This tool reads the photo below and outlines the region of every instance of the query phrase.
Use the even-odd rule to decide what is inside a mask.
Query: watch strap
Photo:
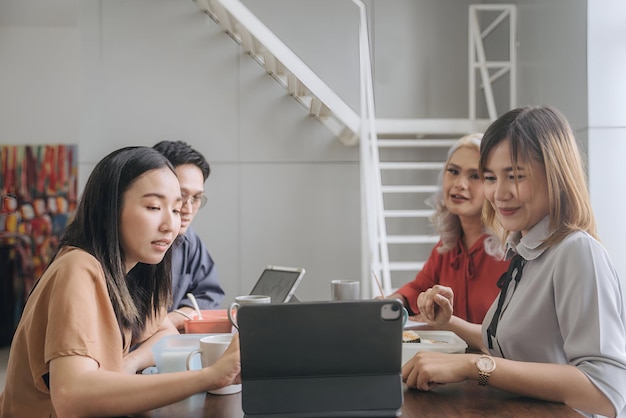
[[[478,384],[485,387],[488,383],[489,378],[492,372],[495,370],[496,366],[495,360],[491,357],[486,355],[481,355],[475,363],[478,369],[479,375],[478,380]],[[488,360],[491,364],[488,366],[486,366],[482,360]]]
[[[489,376],[490,378],[490,373],[482,372],[484,371],[479,371],[478,384],[482,386],[486,386],[488,382]]]

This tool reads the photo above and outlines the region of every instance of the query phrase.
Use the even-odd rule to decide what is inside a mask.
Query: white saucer
[[[219,389],[213,390],[208,391],[208,393],[216,395],[228,395],[237,393],[241,392],[241,384],[234,384]]]

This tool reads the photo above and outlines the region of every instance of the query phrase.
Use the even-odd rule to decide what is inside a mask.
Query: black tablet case
[[[396,320],[385,320],[380,316],[383,305],[396,305],[401,312],[401,304],[394,300],[366,300],[364,301],[244,305],[238,312],[242,369],[242,407],[247,417],[365,417],[398,416],[402,401],[401,362],[402,314]]]

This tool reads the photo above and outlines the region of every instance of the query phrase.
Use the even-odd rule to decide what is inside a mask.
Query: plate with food
[[[423,330],[404,330],[402,334],[403,343],[402,346],[402,364],[404,364],[419,351],[433,351],[445,353],[464,353],[467,348],[467,343],[451,331]]]

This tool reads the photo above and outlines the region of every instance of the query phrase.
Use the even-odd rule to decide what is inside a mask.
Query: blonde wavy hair
[[[592,210],[583,163],[571,128],[565,117],[556,108],[545,107],[527,107],[511,110],[492,123],[485,133],[483,138],[480,152],[479,171],[482,177],[488,156],[495,146],[505,139],[509,139],[512,165],[516,179],[518,162],[537,161],[545,170],[548,189],[550,233],[540,247],[548,247],[561,241],[572,232],[579,230],[585,231],[598,240],[595,219]],[[495,211],[489,202],[483,208],[483,217],[486,227],[494,231],[504,243],[510,232],[504,229],[497,219]]]
[[[441,244],[436,250],[442,254],[456,247],[459,238],[463,233],[459,217],[449,211],[445,203],[445,199],[443,187],[443,179],[448,167],[451,158],[456,151],[463,148],[471,149],[479,152],[483,133],[474,133],[462,137],[454,143],[448,151],[446,160],[438,178],[438,189],[434,196],[428,199],[426,203],[435,210],[430,220],[434,226],[436,231],[440,236]],[[503,254],[503,248],[500,244],[497,238],[491,234],[484,242],[484,246],[487,253],[495,257],[501,257]]]

